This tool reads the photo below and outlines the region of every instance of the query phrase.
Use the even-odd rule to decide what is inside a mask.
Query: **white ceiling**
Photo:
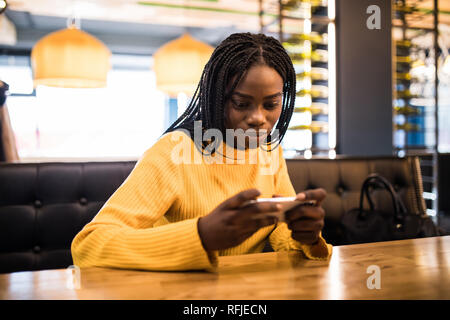
[[[139,23],[165,25],[199,27],[224,27],[233,26],[239,29],[247,29],[251,31],[259,30],[259,0],[152,0],[146,1],[128,0],[14,0],[9,0],[9,10],[25,11],[34,15],[64,17],[68,17],[74,14],[82,19]],[[277,13],[277,0],[264,0],[264,9],[269,13]],[[194,9],[182,8],[189,7]]]
[[[120,53],[151,54],[163,44],[179,36],[184,32],[190,32],[195,38],[215,46],[230,34],[236,32],[260,32],[259,0],[141,0],[74,0],[8,0],[9,5],[5,15],[16,25],[18,41],[15,48],[29,50],[37,40],[50,32],[66,27],[69,16],[74,16],[78,18],[81,28],[99,38],[114,52]],[[263,32],[270,33],[278,33],[277,15],[278,11],[278,0],[263,0],[264,8],[263,23],[268,26]]]
[[[8,0],[9,7],[6,15],[17,27],[18,41],[16,47],[27,50],[31,48],[37,40],[48,33],[65,27],[68,18],[74,15],[80,19],[82,29],[96,36],[107,44],[113,52],[123,52],[141,54],[152,54],[158,47],[188,31],[196,38],[215,46],[228,35],[234,32],[260,32],[259,0],[98,0]],[[263,21],[267,28],[263,31],[270,34],[277,34],[279,29],[276,17],[278,13],[278,0],[262,0],[264,13]],[[433,28],[433,14],[420,14],[415,16],[410,20],[410,24],[420,27]],[[440,21],[450,25],[450,0],[439,0],[440,10],[448,12],[439,16]],[[288,25],[284,25],[284,30],[300,31],[304,24],[295,20],[284,20]],[[407,0],[408,3],[419,3],[421,8],[431,9],[433,5],[433,0]]]
[[[68,17],[75,14],[82,19],[166,25],[198,27],[204,28],[232,26],[239,29],[246,29],[250,31],[260,30],[258,13],[260,8],[259,0],[132,0],[8,0],[9,10],[24,11],[34,15],[64,17]],[[269,15],[278,13],[278,0],[263,0],[264,20],[265,25],[269,23],[274,19]],[[418,13],[411,20],[411,25],[432,27],[433,21],[433,15],[426,15]],[[450,24],[450,0],[439,0],[439,9],[447,13],[439,16],[441,23]],[[406,0],[408,5],[413,4],[422,9],[433,9],[433,0]],[[191,7],[187,9],[182,7]]]

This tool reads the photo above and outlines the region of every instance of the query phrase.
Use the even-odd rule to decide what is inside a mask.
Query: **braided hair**
[[[194,121],[201,121],[202,130],[217,129],[225,136],[224,108],[238,84],[250,67],[259,64],[266,65],[276,70],[284,81],[283,89],[282,110],[276,126],[279,133],[275,138],[268,134],[265,143],[278,144],[282,141],[292,115],[295,101],[296,85],[295,73],[291,59],[279,41],[272,37],[263,34],[241,33],[236,33],[229,36],[216,47],[202,73],[201,78],[194,94],[186,110],[165,132],[166,133],[181,129],[188,130],[192,138],[194,134]],[[202,151],[205,146],[203,142],[201,147]]]

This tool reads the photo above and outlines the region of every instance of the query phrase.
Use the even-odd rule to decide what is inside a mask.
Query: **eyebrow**
[[[233,95],[237,95],[241,97],[246,98],[253,99],[253,96],[245,94],[238,92],[233,92]],[[268,99],[275,98],[282,95],[282,93],[280,92],[264,97],[263,99]]]

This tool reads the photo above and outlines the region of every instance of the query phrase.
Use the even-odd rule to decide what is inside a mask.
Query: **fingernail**
[[[300,200],[305,200],[306,198],[306,197],[305,193],[301,193],[297,195],[297,199]]]
[[[282,208],[282,205],[280,204],[276,204],[276,208],[279,212]]]

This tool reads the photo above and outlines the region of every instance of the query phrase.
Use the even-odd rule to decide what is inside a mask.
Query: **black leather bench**
[[[135,161],[123,162],[55,163],[0,163],[0,272],[65,268],[72,264],[70,246],[73,238],[96,214],[110,196],[122,183],[134,167]],[[417,158],[342,158],[338,159],[287,160],[288,170],[295,189],[299,192],[308,188],[324,187],[329,194],[323,204],[326,212],[325,226],[323,234],[327,241],[335,245],[342,245],[342,231],[339,226],[339,219],[345,211],[358,205],[360,185],[369,173],[378,172],[390,180],[402,196],[409,210],[422,214],[425,210],[425,205],[422,195],[422,184],[420,178],[420,167]],[[389,206],[389,201],[380,195],[379,203]]]
[[[91,163],[54,163],[0,164],[0,272],[10,272],[22,270],[36,270],[58,268],[64,268],[72,264],[70,248],[73,237],[93,218],[113,192],[117,189],[133,169],[135,162],[93,162]]]
[[[325,225],[323,231],[323,235],[328,242],[334,245],[341,245],[346,244],[343,239],[343,231],[340,225],[340,221],[344,212],[359,206],[361,186],[365,178],[372,173],[377,173],[388,179],[400,195],[409,212],[422,215],[426,214],[426,206],[423,196],[423,187],[419,159],[415,157],[397,158],[392,157],[376,158],[364,158],[342,157],[335,160],[325,159],[303,160],[287,160],[288,172],[294,187],[297,192],[307,189],[322,187],[327,191],[327,196],[322,205],[326,212]],[[392,201],[387,192],[373,192],[376,208],[388,211],[392,211]]]

